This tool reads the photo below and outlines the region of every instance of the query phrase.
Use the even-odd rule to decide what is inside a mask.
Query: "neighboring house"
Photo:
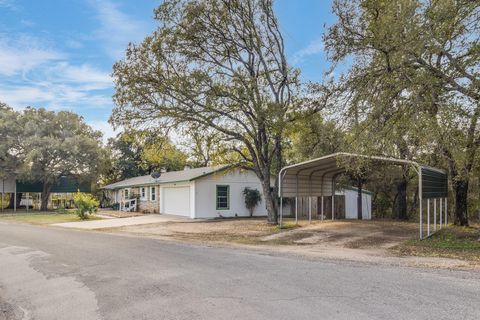
[[[127,206],[133,207],[138,211],[148,213],[159,213],[185,216],[193,219],[198,218],[232,217],[239,216],[250,216],[244,202],[243,190],[247,187],[259,190],[262,195],[262,200],[254,211],[254,216],[263,216],[267,215],[261,184],[257,176],[251,171],[229,166],[216,166],[191,169],[187,168],[181,171],[164,172],[157,180],[150,175],[131,178],[102,187],[111,203],[119,203],[122,210]]]

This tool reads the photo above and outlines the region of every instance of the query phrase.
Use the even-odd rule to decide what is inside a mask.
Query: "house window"
[[[228,210],[229,208],[229,186],[227,185],[217,185],[216,188],[216,209],[219,210]]]
[[[155,201],[156,199],[156,189],[155,187],[151,187],[151,191],[150,189],[151,195],[151,201]]]
[[[141,199],[145,200],[146,198],[146,189],[145,187],[141,187],[140,191]]]
[[[124,198],[127,199],[129,198],[129,190],[128,189],[124,189]]]

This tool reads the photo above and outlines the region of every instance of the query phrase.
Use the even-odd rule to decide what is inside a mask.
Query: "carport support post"
[[[298,222],[298,174],[297,172],[296,179],[296,189],[295,206],[295,223],[297,226]]]
[[[437,215],[436,200],[437,200],[435,197],[434,202],[434,232],[436,231],[437,227]]]
[[[283,211],[283,198],[284,197],[280,196],[280,217],[279,222],[280,228],[282,227],[282,223]]]
[[[448,200],[447,196],[444,201],[445,203],[445,216],[444,223],[446,227],[447,225],[447,219],[448,215],[447,206],[447,198]]]
[[[334,209],[335,199],[334,201],[335,197],[335,182],[333,178],[332,179],[332,206],[331,210],[332,216],[332,222],[334,219]]]
[[[282,226],[283,214],[283,177],[286,173],[286,171],[282,174],[281,170],[280,173],[278,177],[279,181],[279,185],[280,201],[280,217],[279,222],[280,230]]]
[[[4,181],[6,180],[2,179],[2,190],[0,202],[1,211],[3,212],[4,208],[3,205],[3,201],[5,189],[5,185]]]
[[[431,236],[430,235],[430,199],[427,199],[427,237]]]
[[[311,223],[311,217],[312,205],[311,196],[309,196],[309,223]]]
[[[324,177],[322,174],[321,181],[321,221],[325,220],[324,219]],[[318,209],[317,210],[318,212]]]
[[[442,229],[442,219],[443,213],[442,198],[440,198],[439,202],[440,200],[440,229]]]
[[[14,212],[18,211],[17,210],[16,206],[17,202],[17,191],[16,182],[15,180],[15,184],[14,197]]]
[[[422,187],[422,169],[420,166],[418,171],[419,181],[418,191],[419,201],[419,239],[422,240],[423,238],[423,219],[422,217],[423,205],[422,203],[423,199],[422,192],[423,194]]]
[[[312,194],[311,189],[311,175],[309,178],[309,223],[311,223],[311,213],[312,207],[311,192]]]
[[[321,199],[321,219],[323,222],[324,218],[324,197],[322,194]]]
[[[298,224],[298,196],[296,196],[295,199],[295,224]]]

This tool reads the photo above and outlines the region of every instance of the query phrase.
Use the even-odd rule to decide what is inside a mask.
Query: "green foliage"
[[[427,239],[421,240],[409,240],[391,249],[395,252],[405,255],[430,256],[451,258],[475,261],[480,261],[480,231],[479,227],[464,227],[450,226],[437,232]]]
[[[101,133],[94,130],[85,123],[84,119],[74,113],[65,111],[55,112],[43,109],[27,108],[22,111],[14,111],[0,103],[0,176],[11,175],[14,171],[17,179],[29,182],[43,182],[42,203],[42,210],[46,210],[47,200],[50,194],[51,187],[63,176],[74,176],[81,180],[91,181],[96,178],[104,163],[104,152],[101,147]]]
[[[237,155],[236,161],[255,171],[263,185],[265,199],[270,222],[277,222],[275,198],[276,192],[270,190],[271,173],[277,174],[283,164],[282,147],[286,123],[292,122],[296,110],[309,108],[300,97],[299,72],[287,63],[283,39],[273,8],[273,0],[236,0],[228,1],[214,0],[200,1],[188,0],[184,1],[166,0],[155,11],[155,18],[159,24],[158,29],[138,45],[129,45],[125,59],[117,62],[114,66],[113,76],[116,84],[114,99],[116,106],[111,118],[114,124],[130,128],[152,124],[161,128],[183,132],[193,127],[210,129],[218,134],[224,146]]]
[[[21,128],[19,124],[19,113],[14,111],[9,107],[7,105],[0,102],[0,179],[5,179],[11,177],[14,173],[17,166],[18,157],[16,156],[21,150],[20,142],[21,140]]]
[[[250,216],[253,216],[253,212],[255,208],[261,201],[262,200],[260,191],[256,189],[252,189],[247,187],[243,190],[244,200],[245,200],[245,204],[250,213]]]
[[[182,170],[186,164],[187,155],[174,146],[166,135],[156,130],[128,130],[117,135],[117,137],[109,139],[108,146],[110,161],[110,167],[105,176],[104,183],[110,183],[125,179],[142,175],[147,175],[155,171],[159,171],[162,169],[169,171]]]
[[[276,229],[277,231],[284,230],[294,229],[300,227],[298,224],[292,223],[286,222],[288,223],[284,223],[280,226],[276,226]]]
[[[187,151],[189,157],[187,162],[193,167],[200,167],[223,164],[226,163],[236,163],[234,162],[224,161],[224,157],[232,152],[230,149],[226,148],[222,141],[222,136],[219,132],[207,127],[190,126],[185,129],[183,133],[183,145]]]
[[[97,209],[99,205],[99,203],[92,195],[84,193],[77,192],[74,196],[74,203],[76,207],[76,212],[79,218],[83,220],[88,219],[90,214],[93,214]]]
[[[299,162],[341,151],[343,150],[345,143],[345,134],[337,125],[334,121],[326,121],[321,114],[316,114],[303,117],[299,117],[298,120],[289,126],[287,132],[287,136],[290,141],[289,147],[286,151],[286,158],[293,162]]]
[[[478,124],[480,113],[480,94],[479,90],[480,54],[478,47],[478,35],[480,31],[480,3],[476,1],[431,1],[409,0],[392,1],[372,0],[334,0],[333,12],[339,17],[336,23],[330,27],[324,38],[326,50],[335,65],[348,61],[352,66],[340,79],[342,91],[338,102],[345,106],[346,121],[350,127],[350,147],[366,154],[380,153],[449,168],[456,197],[456,220],[463,225],[468,224],[467,213],[467,196],[468,182],[472,175],[472,168],[477,167],[478,148],[480,144],[480,130]],[[404,170],[405,181],[409,172]]]

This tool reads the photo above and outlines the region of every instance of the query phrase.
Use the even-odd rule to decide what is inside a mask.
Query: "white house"
[[[262,200],[252,213],[256,216],[263,216],[267,215],[263,194],[262,187],[258,178],[253,172],[230,166],[217,166],[188,169],[163,173],[156,179],[150,175],[131,178],[102,187],[112,203],[119,203],[122,210],[130,209],[148,213],[159,213],[185,216],[193,219],[198,218],[233,217],[249,216],[249,212],[245,206],[243,192],[246,187],[259,190],[262,195]]]

